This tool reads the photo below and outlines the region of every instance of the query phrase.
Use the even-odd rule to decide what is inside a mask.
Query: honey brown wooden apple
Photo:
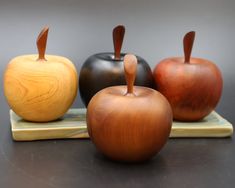
[[[146,160],[152,157],[159,152],[166,142],[167,142],[171,128],[172,122],[172,112],[169,104],[165,97],[155,90],[149,88],[138,86],[133,86],[136,74],[137,60],[134,55],[126,55],[124,58],[124,68],[127,84],[127,86],[115,86],[106,88],[98,92],[91,100],[88,106],[87,113],[87,124],[90,137],[98,149],[111,159],[120,161],[133,162]]]
[[[69,108],[75,99],[77,92],[77,72],[72,62],[68,59],[64,57],[52,55],[45,55],[47,37],[49,28],[47,27],[43,29],[38,38],[37,43],[39,54],[19,56],[11,60],[6,69],[4,76],[4,92],[8,103],[14,112],[26,120],[38,122],[45,122],[54,120],[64,115],[64,114]]]
[[[171,105],[173,112],[174,119],[182,121],[195,121],[199,120],[203,118],[207,115],[214,110],[221,96],[222,92],[223,82],[221,73],[217,66],[212,62],[208,60],[200,58],[191,57],[191,53],[195,35],[195,32],[190,32],[185,35],[184,40],[184,49],[185,57],[174,57],[165,59],[160,62],[155,68],[153,73],[155,81],[157,86],[157,90],[159,91],[167,98]]]

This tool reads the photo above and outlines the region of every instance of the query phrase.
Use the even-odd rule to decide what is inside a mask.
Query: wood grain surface
[[[16,57],[11,60],[6,68],[4,76],[4,94],[11,109],[25,120],[37,122],[46,122],[55,120],[64,115],[66,111],[70,108],[76,96],[78,84],[78,77],[76,69],[72,62],[68,59],[64,57],[52,55],[45,55],[49,28],[45,26],[39,34],[36,42],[38,50],[38,54],[32,55],[25,55]]]
[[[183,39],[184,53],[185,57],[170,57],[162,60],[158,63],[154,69],[153,74],[158,91],[162,93],[168,100],[171,105],[174,119],[181,121],[197,121],[202,119],[212,112],[216,107],[221,97],[223,88],[223,79],[222,74],[220,70],[214,62],[201,58],[191,57],[192,49],[195,37],[195,32],[191,31],[186,34]]]
[[[30,55],[20,56],[13,59],[11,61],[8,65],[4,75],[4,92],[9,105],[13,111],[26,120],[42,122],[54,120],[64,115],[64,114],[70,107],[76,96],[77,92],[78,82],[76,69],[72,63],[66,58],[58,56],[46,55],[47,61],[36,61],[39,55],[35,54],[36,55]]]
[[[136,78],[137,63],[137,59],[135,55],[131,54],[127,54],[124,58],[124,69],[127,86],[115,86],[106,88],[100,91],[94,96],[92,98],[87,108],[87,124],[89,136],[90,136],[92,141],[98,149],[108,157],[114,160],[120,161],[131,162],[143,161],[151,158],[163,148],[169,137],[173,119],[171,107],[166,98],[159,92],[150,88],[137,86],[134,86],[135,76]]]

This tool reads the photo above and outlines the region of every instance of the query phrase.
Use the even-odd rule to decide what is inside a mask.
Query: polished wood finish
[[[120,60],[121,58],[121,50],[124,37],[125,33],[125,27],[123,25],[120,25],[116,26],[113,30],[113,36],[114,52],[114,57],[116,60]]]
[[[15,141],[31,141],[35,140],[58,139],[72,139],[89,138],[86,121],[86,108],[80,109],[71,109],[66,113],[64,117],[56,121],[48,122],[47,123],[29,122],[24,120],[18,116],[10,109],[10,117],[12,137]],[[195,122],[184,122],[174,121],[172,124],[172,130],[171,128],[170,138],[180,138],[184,137],[191,138],[218,138],[231,137],[233,133],[233,125],[214,111],[206,117],[201,121]]]
[[[173,112],[174,119],[181,121],[197,121],[203,118],[212,112],[215,108],[218,103],[222,93],[223,83],[222,77],[221,73],[219,69],[215,64],[210,61],[205,59],[199,58],[190,57],[191,47],[193,42],[194,34],[189,32],[184,39],[184,45],[186,57],[174,57],[165,59],[160,62],[155,68],[153,72],[158,91],[159,91],[167,98],[171,105]]]
[[[120,25],[113,29],[113,35],[114,53],[112,52],[98,53],[90,56],[84,63],[81,68],[79,76],[79,90],[81,98],[86,107],[87,107],[92,97],[98,92],[103,89],[107,87],[119,85],[124,85],[126,84],[123,66],[123,60],[126,53],[121,53],[121,48],[124,36],[125,30],[124,26]],[[135,85],[147,87],[154,88],[154,82],[151,68],[145,60],[137,55],[138,64],[137,67],[137,73],[135,81]]]
[[[47,42],[48,33],[49,31],[49,27],[44,27],[42,31],[40,33],[37,39],[36,45],[37,43],[38,53],[39,55],[38,60],[46,60],[45,58],[45,54]]]
[[[163,95],[153,89],[142,87],[134,86],[133,91],[133,95],[130,90],[131,95],[127,94],[128,88],[125,86],[114,86],[102,90],[93,97],[88,106],[87,115],[87,123],[89,135],[97,148],[107,156],[114,160],[131,162],[136,161],[142,161],[150,158],[160,151],[168,139],[170,133],[172,121],[172,112],[169,104]],[[133,55],[127,55],[124,60],[126,74],[127,80],[129,86],[131,89],[133,78],[133,73],[135,73],[136,60]]]
[[[124,66],[125,76],[127,84],[127,94],[133,94],[134,96],[133,88],[135,80],[137,69],[137,58],[135,56],[131,55],[126,55],[124,58]]]
[[[10,61],[5,71],[4,78],[4,93],[8,103],[14,112],[26,120],[38,122],[45,122],[54,120],[64,115],[72,104],[77,94],[77,85],[78,85],[76,68],[71,61],[64,57],[49,55],[43,55],[43,50],[45,49],[42,44],[45,44],[45,36],[49,29],[45,29],[39,36],[39,61],[38,58],[38,54],[18,56]]]
[[[192,50],[195,37],[195,33],[194,31],[190,31],[192,32],[188,32],[184,37],[183,42],[184,51],[185,59],[185,63],[190,63],[190,59]]]
[[[98,92],[103,89],[107,87],[119,85],[126,85],[123,63],[124,55],[126,54],[121,54],[121,60],[114,60],[114,53],[100,53],[90,56],[83,65],[80,72],[79,79],[79,90],[81,98],[86,106],[87,106],[92,97]],[[135,81],[135,85],[153,88],[154,86],[154,81],[151,68],[148,64],[142,57],[136,56],[138,61],[137,69],[137,73]]]

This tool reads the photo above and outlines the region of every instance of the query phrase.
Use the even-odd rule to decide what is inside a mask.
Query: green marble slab
[[[50,139],[62,139],[85,138],[90,138],[87,132],[86,121],[86,109],[70,109],[65,115],[64,117],[56,121],[45,123],[36,123],[25,121],[18,116],[10,109],[10,117],[12,136],[15,141],[28,141]],[[172,127],[170,137],[174,138],[177,137],[228,137],[232,136],[233,132],[233,125],[223,118],[217,113],[214,111],[202,120],[198,122],[178,122],[174,121]]]

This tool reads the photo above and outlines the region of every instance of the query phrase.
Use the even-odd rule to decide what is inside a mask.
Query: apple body
[[[184,58],[178,57],[173,57],[162,60],[155,68],[153,73],[156,85],[157,85],[157,90],[163,94],[168,100],[171,105],[173,111],[173,115],[175,120],[184,121],[195,121],[199,120],[203,118],[213,111],[218,103],[222,93],[223,83],[221,72],[215,64],[208,60],[199,58],[195,58],[191,57],[190,63],[184,63]]]
[[[55,120],[63,116],[72,104],[77,94],[77,85],[78,85],[76,69],[71,61],[66,58],[58,56],[46,55],[46,60],[38,60],[37,62],[38,55],[26,55],[17,57],[11,60],[5,71],[4,78],[4,93],[8,103],[14,112],[26,120],[37,122],[45,122]]]
[[[114,160],[126,162],[137,162],[146,160],[152,157],[161,150],[161,149],[167,141],[170,133],[172,122],[172,113],[170,105],[164,96],[155,90],[149,88],[137,86],[134,87],[134,95],[125,94],[127,90],[125,86],[112,86],[104,89],[98,92],[91,100],[88,106],[87,113],[87,120],[88,132],[92,141],[100,151],[108,157]]]
[[[107,87],[118,85],[124,85],[126,84],[123,66],[123,59],[126,54],[121,54],[121,60],[114,60],[114,53],[100,53],[91,56],[86,60],[81,69],[79,79],[79,88],[80,94],[84,104],[87,106],[91,98],[99,91]],[[137,69],[137,73],[135,83],[135,85],[148,87],[153,88],[154,86],[154,81],[151,69],[146,61],[142,58],[137,56],[138,62]]]

